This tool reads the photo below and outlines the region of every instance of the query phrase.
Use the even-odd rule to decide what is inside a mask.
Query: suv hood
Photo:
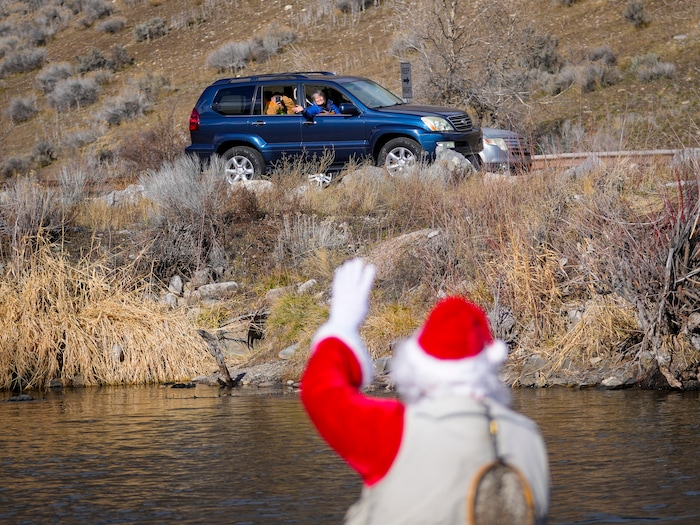
[[[393,106],[375,109],[377,111],[384,113],[390,113],[405,114],[419,116],[453,116],[466,114],[466,112],[454,108],[426,105],[403,104]]]

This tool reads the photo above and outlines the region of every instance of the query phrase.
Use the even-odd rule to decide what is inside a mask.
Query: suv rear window
[[[219,90],[212,103],[212,109],[218,113],[225,115],[251,115],[252,97],[255,87],[253,84],[246,86],[239,86]]]

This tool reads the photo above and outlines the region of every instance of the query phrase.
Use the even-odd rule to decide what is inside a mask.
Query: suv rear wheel
[[[391,140],[384,145],[381,149],[378,158],[378,166],[385,166],[389,173],[392,175],[399,173],[407,167],[415,164],[423,151],[419,143],[411,139],[404,137],[400,137]]]
[[[261,154],[255,149],[245,146],[235,146],[226,151],[223,155],[224,163],[225,175],[227,182],[232,183],[243,180],[249,180],[261,177],[265,169],[264,160]]]

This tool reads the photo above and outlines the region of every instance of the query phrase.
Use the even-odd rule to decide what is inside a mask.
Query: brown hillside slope
[[[43,99],[35,87],[36,71],[11,75],[0,79],[0,159],[29,157],[38,140],[47,140],[56,145],[58,160],[39,172],[50,177],[71,157],[96,155],[96,151],[116,148],[122,141],[132,142],[137,132],[154,127],[158,119],[171,119],[185,143],[188,115],[203,87],[223,74],[206,66],[207,56],[226,42],[247,40],[265,33],[270,23],[284,24],[295,31],[298,40],[265,62],[252,62],[241,74],[278,71],[323,69],[372,77],[400,93],[398,58],[391,55],[392,44],[400,31],[392,0],[376,2],[360,13],[341,13],[332,0],[299,1],[215,0],[193,2],[184,0],[115,1],[113,15],[126,19],[126,27],[113,35],[96,30],[99,21],[85,28],[74,19],[45,45],[48,63],[72,62],[94,47],[106,53],[114,45],[124,46],[135,64],[117,73],[101,89],[100,101],[83,108],[57,114]],[[511,3],[516,16],[527,17],[538,31],[556,37],[563,60],[576,65],[591,51],[606,44],[616,56],[622,79],[613,85],[585,93],[576,86],[556,95],[538,95],[524,101],[529,116],[525,132],[538,139],[559,132],[567,121],[590,133],[603,129],[606,147],[618,140],[623,148],[655,147],[659,148],[696,147],[700,139],[700,65],[700,4],[695,0],[650,0],[643,2],[651,23],[638,30],[621,16],[628,0],[581,0],[569,6],[557,1],[523,0]],[[148,73],[165,76],[171,87],[162,92],[147,115],[117,126],[100,128],[101,139],[76,153],[60,147],[65,136],[87,127],[95,128],[94,116],[105,99],[119,93],[127,83]],[[673,77],[642,83],[630,68],[636,58],[652,52],[677,69]],[[33,94],[37,95],[40,112],[27,122],[12,124],[6,113],[11,100]],[[135,42],[134,28],[158,16],[166,20],[169,34],[151,41]],[[34,19],[35,14],[19,4],[4,4],[1,20],[11,25]],[[487,34],[473,37],[489,45]]]

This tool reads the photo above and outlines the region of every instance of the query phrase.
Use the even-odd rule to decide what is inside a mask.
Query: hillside
[[[67,162],[90,166],[116,160],[130,147],[148,148],[146,130],[154,130],[161,139],[165,128],[173,132],[166,143],[177,151],[188,142],[186,129],[189,113],[204,85],[227,74],[207,66],[207,58],[225,43],[245,41],[268,34],[272,25],[289,28],[296,38],[264,60],[252,60],[239,74],[295,70],[329,70],[372,77],[400,94],[399,59],[391,54],[401,29],[400,4],[390,0],[369,2],[363,10],[341,9],[364,2],[277,0],[262,2],[254,0],[120,0],[107,4],[94,0],[82,3],[0,2],[0,50],[4,63],[23,45],[17,34],[31,35],[43,24],[55,31],[36,47],[45,51],[44,67],[21,73],[6,67],[0,76],[0,154],[4,176],[35,171],[45,177],[54,177]],[[582,88],[581,80],[558,92],[533,92],[511,108],[522,131],[532,136],[538,150],[663,148],[696,147],[700,141],[700,66],[700,6],[696,0],[649,0],[642,3],[647,23],[639,28],[624,19],[627,0],[580,0],[575,2],[526,0],[509,3],[515,16],[556,41],[561,63],[570,65],[569,74],[581,76],[592,63],[591,53],[606,48],[614,57],[614,80],[595,79],[591,90]],[[37,87],[37,76],[52,64],[70,63],[74,67],[94,49],[109,57],[116,46],[133,61],[108,74],[89,71],[100,87],[97,100],[57,110]],[[115,125],[96,117],[144,82],[152,86],[147,104]],[[656,57],[663,73],[643,79],[638,68],[642,57]],[[35,96],[30,119],[12,118],[12,103]],[[138,41],[137,32],[158,19],[165,23],[164,35]],[[472,35],[484,50],[499,43],[490,42],[487,34]],[[120,20],[119,29],[109,33],[103,24],[108,20]],[[137,161],[146,154],[142,151],[130,156]]]

